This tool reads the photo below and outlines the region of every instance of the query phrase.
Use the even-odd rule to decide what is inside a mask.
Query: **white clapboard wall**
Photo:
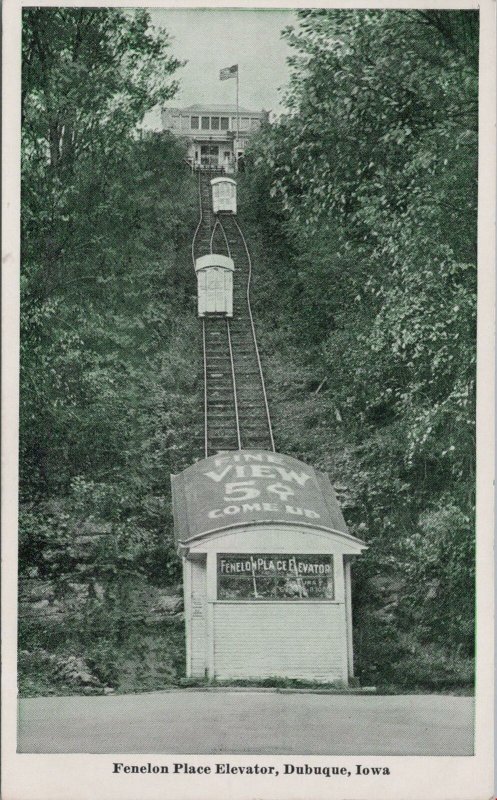
[[[346,684],[353,674],[350,581],[350,557],[363,546],[352,537],[316,529],[276,524],[220,531],[190,543],[188,558],[184,558],[185,590],[185,619],[187,627],[187,675],[194,677],[207,677],[220,680],[283,677]],[[333,554],[334,600],[259,600],[220,599],[218,589],[218,554],[251,553]]]
[[[206,646],[207,642],[206,619],[206,576],[205,563],[197,561],[191,561],[191,597],[190,601],[191,605],[190,628],[191,646],[190,651],[191,655],[190,670],[191,677],[205,677],[206,665]]]
[[[214,609],[214,672],[217,679],[240,678],[260,678],[277,676],[326,682],[347,681],[346,636],[346,621],[344,603],[312,602],[288,602],[216,603]]]

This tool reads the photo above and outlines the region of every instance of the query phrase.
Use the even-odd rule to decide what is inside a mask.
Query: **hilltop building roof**
[[[202,112],[216,113],[214,112],[223,113],[236,114],[237,110],[235,104],[226,104],[213,103],[209,104],[194,104],[180,107],[178,106],[164,106],[165,111],[171,110],[172,111],[193,112],[204,113]],[[264,110],[260,111],[254,111],[240,106],[238,110],[239,114],[262,115],[266,113]]]

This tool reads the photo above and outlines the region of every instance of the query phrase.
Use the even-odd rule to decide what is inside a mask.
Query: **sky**
[[[172,53],[178,58],[189,62],[175,74],[181,82],[180,91],[168,105],[178,107],[199,103],[235,104],[236,83],[234,79],[219,81],[219,69],[239,63],[240,106],[253,111],[264,109],[278,113],[281,109],[281,93],[278,89],[285,86],[289,77],[286,59],[291,52],[279,34],[285,26],[296,23],[294,11],[281,9],[173,9],[149,8],[153,25],[166,28],[172,38]],[[159,113],[156,109],[145,121],[147,127],[160,128]]]

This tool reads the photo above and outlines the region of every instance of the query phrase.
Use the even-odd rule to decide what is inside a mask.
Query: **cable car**
[[[237,185],[235,180],[225,176],[211,179],[212,195],[212,200],[214,213],[225,212],[237,213]]]
[[[233,279],[234,263],[232,259],[218,254],[209,254],[196,259],[195,268],[197,276],[198,298],[198,316],[203,317],[210,315],[219,315],[229,317],[233,317]]]

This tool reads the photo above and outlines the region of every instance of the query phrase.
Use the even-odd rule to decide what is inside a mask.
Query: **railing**
[[[243,233],[236,219],[233,216],[233,221],[238,231],[244,247],[246,254],[249,269],[246,293],[247,308],[250,322],[254,346],[262,388],[265,409],[272,451],[276,452],[273,434],[270,414],[263,372],[261,363],[253,317],[251,307],[250,292],[252,272],[252,263],[250,253]]]
[[[183,160],[193,173],[200,172],[204,173],[215,172],[223,174],[235,174],[237,171],[237,165],[235,160],[227,164],[225,163],[219,165],[215,163],[208,163],[208,164],[197,162],[190,158],[184,158]]]
[[[237,173],[238,169],[235,164],[231,165],[208,165],[195,163],[192,168],[192,172],[213,173],[218,173],[229,175],[233,175]]]

